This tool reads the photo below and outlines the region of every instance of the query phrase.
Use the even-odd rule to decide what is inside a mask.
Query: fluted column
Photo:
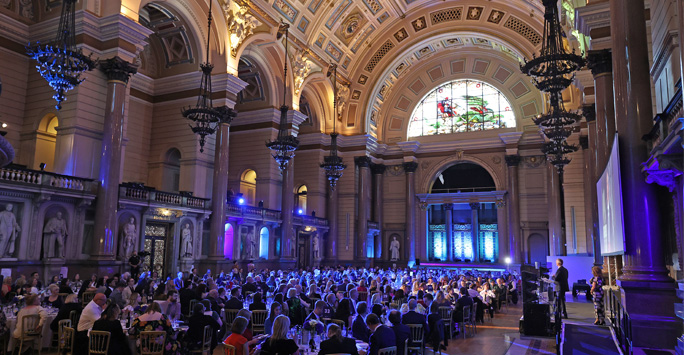
[[[453,204],[447,203],[442,205],[445,215],[446,239],[446,261],[453,261],[453,237],[454,239],[453,232]]]
[[[228,168],[229,162],[228,158],[229,150],[229,135],[230,121],[225,122],[221,122],[217,128],[214,158],[214,168],[212,190],[212,213],[210,222],[209,255],[209,259],[214,260],[221,260],[225,258],[224,244],[225,242],[225,211],[228,183]],[[239,233],[236,229],[234,232],[234,238],[239,238]],[[235,255],[228,255],[232,259]],[[240,254],[238,249],[238,255]]]
[[[374,254],[376,258],[381,258],[385,248],[390,246],[382,244],[383,236],[383,229],[384,231],[383,222],[383,179],[386,166],[381,164],[372,164],[371,167],[374,182],[373,199],[374,205],[372,217],[373,221],[377,222],[380,234],[380,238],[375,238],[379,240],[379,243],[376,243],[374,250]]]
[[[673,303],[678,301],[675,295],[675,284],[668,276],[666,267],[656,191],[656,186],[647,184],[641,169],[648,156],[646,142],[641,138],[652,129],[653,122],[645,12],[644,0],[614,0],[610,2],[611,26],[611,35],[613,39],[614,97],[615,101],[616,127],[619,134],[620,169],[624,216],[625,249],[623,274],[617,282],[621,286],[623,303],[632,320],[633,346],[640,347],[674,348],[676,336],[681,335],[681,322],[675,317]]]
[[[508,252],[513,263],[522,263],[522,254],[520,230],[520,202],[518,176],[518,166],[521,160],[520,155],[506,155],[505,159],[508,169],[508,241],[509,248]]]
[[[477,263],[480,262],[479,247],[479,211],[480,203],[470,203],[471,213],[471,227],[472,235],[473,257],[473,262]]]
[[[415,231],[416,219],[415,210],[416,206],[415,187],[415,172],[418,167],[418,162],[405,162],[403,166],[406,176],[406,233],[404,245],[404,255],[409,262],[415,262],[416,235]]]
[[[118,204],[118,193],[121,176],[122,143],[125,106],[128,94],[126,87],[130,76],[137,72],[137,66],[117,57],[113,57],[100,63],[100,69],[107,75],[107,96],[105,109],[99,177],[100,186],[98,191],[95,218],[95,239],[92,247],[91,258],[99,260],[112,260],[116,257],[117,243],[115,233],[116,228]],[[125,259],[129,256],[121,256]]]
[[[357,223],[355,244],[355,255],[358,259],[356,260],[365,260],[368,240],[368,227],[367,222],[370,216],[371,202],[370,189],[371,191],[371,182],[370,169],[371,161],[369,157],[365,156],[355,157],[355,163],[359,170],[358,174],[359,178],[357,205]]]
[[[338,234],[338,206],[339,202],[338,197],[338,189],[331,189],[328,184],[328,195],[326,216],[329,222],[329,231],[326,241],[326,255],[327,261],[334,263],[338,260],[338,247],[339,243]]]
[[[560,193],[560,186],[559,175],[555,167],[551,164],[547,162],[547,171],[548,181],[547,185],[548,191],[547,190],[548,211],[549,215],[548,218],[550,254],[552,256],[559,256],[563,255],[564,240],[562,228],[560,202],[561,204]]]

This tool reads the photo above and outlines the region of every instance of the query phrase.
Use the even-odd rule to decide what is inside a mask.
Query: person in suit
[[[123,282],[117,282],[116,287],[112,292],[109,297],[109,299],[111,299],[113,303],[115,303],[119,306],[119,310],[124,308],[126,304],[126,300],[124,300],[122,293],[126,286],[127,285]]]
[[[397,347],[397,354],[405,354],[405,349],[406,341],[411,336],[409,327],[401,323],[401,313],[396,310],[392,310],[389,315],[388,319],[392,325],[391,329],[393,330],[395,335]]]
[[[452,315],[452,319],[455,325],[456,324],[464,321],[463,316],[463,311],[466,306],[470,306],[472,311],[474,302],[472,297],[468,296],[468,291],[466,287],[461,287],[459,292],[460,296],[456,302],[456,307]],[[459,331],[460,333],[460,328]]]
[[[556,260],[556,264],[558,268],[553,278],[559,285],[559,289],[560,307],[563,313],[563,317],[567,319],[568,317],[566,307],[565,297],[565,293],[569,291],[568,278],[568,271],[563,265],[563,261],[560,257]]]
[[[211,346],[212,352],[217,345],[217,336],[221,326],[213,317],[205,314],[205,306],[201,303],[197,303],[194,307],[192,315],[188,320],[188,328],[184,340],[186,342],[186,346],[191,349],[198,349],[203,339],[204,326],[210,325],[213,329],[213,333]]]
[[[439,313],[439,306],[436,304],[432,304],[430,308],[430,313],[427,318],[429,327],[431,329],[431,333],[427,333],[426,342],[432,344],[434,354],[437,353],[439,349],[446,350],[447,343],[442,344],[442,341],[445,340],[444,333],[444,324],[440,314]]]
[[[233,309],[238,310],[243,308],[243,303],[239,298],[241,293],[241,289],[238,287],[236,287],[231,290],[231,297],[228,301],[225,306],[226,309]]]
[[[372,333],[370,337],[368,355],[378,355],[379,350],[384,348],[396,346],[396,337],[393,330],[380,323],[380,319],[374,314],[369,314],[366,318],[366,325],[368,326]]]
[[[305,323],[311,321],[309,320],[314,320],[321,321],[321,318],[323,314],[325,307],[325,302],[318,300],[315,304],[313,311],[309,314],[305,320]]]
[[[429,330],[428,325],[426,321],[426,316],[417,312],[416,313],[417,302],[415,299],[411,299],[408,304],[409,311],[402,316],[401,323],[406,325],[407,324],[416,324],[423,325],[424,334],[428,334]]]
[[[342,336],[342,331],[340,327],[333,323],[329,323],[327,333],[328,339],[320,343],[320,350],[317,355],[337,354],[341,353],[353,355],[358,355],[358,351],[356,345],[356,343],[354,339]]]
[[[94,322],[92,329],[94,331],[104,331],[111,332],[108,351],[108,355],[130,355],[131,352],[128,341],[128,336],[124,334],[118,317],[121,311],[117,303],[111,303],[102,314],[101,318]]]
[[[352,334],[354,338],[362,341],[368,343],[370,335],[370,331],[365,322],[365,317],[368,312],[368,308],[366,302],[363,301],[358,303],[356,308],[357,314],[352,324]]]

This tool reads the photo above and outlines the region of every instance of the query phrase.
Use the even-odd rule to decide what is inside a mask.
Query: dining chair
[[[74,310],[73,309],[70,313],[69,318],[71,321],[72,327],[76,329],[78,325],[80,318],[80,314],[78,311]]]
[[[425,353],[425,331],[422,324],[407,324],[410,330],[409,345],[407,348],[410,350],[420,351],[424,355]]]
[[[460,332],[462,332],[464,340],[467,336],[467,333],[470,332],[472,333],[472,325],[471,306],[464,306],[463,308],[462,317],[458,322],[458,327]]]
[[[335,319],[331,319],[331,321],[330,322],[335,324],[338,325],[342,330],[345,326],[345,322],[343,320]]]
[[[72,327],[72,324],[70,319],[63,319],[58,322],[58,331],[52,335],[52,340],[50,345],[50,349],[54,349],[59,347],[59,343],[62,336],[63,328],[66,327]]]
[[[408,349],[409,339],[407,339],[409,338],[405,339],[404,350],[404,354],[402,355],[408,355]],[[401,355],[400,353],[399,355]]]
[[[391,346],[393,347],[388,347],[380,349],[379,348],[378,355],[397,355],[397,347],[395,346]]]
[[[91,291],[87,291],[82,293],[82,307],[85,308],[88,303],[94,298],[95,294],[96,293]]]
[[[252,334],[255,335],[260,334],[265,332],[265,321],[268,315],[268,311],[264,310],[256,310],[252,312]]]
[[[139,336],[140,338],[140,355],[163,355],[165,347],[166,336],[166,332],[162,331],[142,331]]]
[[[228,330],[231,327],[233,322],[237,315],[240,310],[234,309],[225,309],[225,314],[224,323]]]
[[[447,331],[449,339],[451,339],[451,335],[453,331],[452,313],[453,311],[452,307],[448,306],[441,306],[443,307],[439,307],[439,313],[444,324],[445,328]]]
[[[213,328],[209,325],[208,325],[204,327],[202,344],[200,349],[191,350],[190,353],[193,354],[211,355],[211,346],[213,334]]]
[[[189,307],[187,315],[188,318],[192,316],[194,307],[197,303],[197,300],[193,299],[189,301]]]
[[[89,355],[107,355],[110,341],[111,333],[106,331],[95,331],[91,330],[88,337],[89,339]]]
[[[366,302],[368,297],[368,292],[360,291],[362,292],[358,292],[358,301],[362,301]]]
[[[235,347],[231,345],[225,344],[223,344],[224,348],[224,355],[235,355],[236,353]]]
[[[505,313],[508,313],[508,305],[510,300],[510,296],[509,291],[507,287],[505,287],[504,295],[502,304],[502,308],[505,307],[506,309]]]
[[[476,303],[474,303],[472,307],[471,314],[470,322],[472,326],[472,331],[473,329],[472,336],[473,336],[477,334],[477,312],[478,304]]]
[[[71,327],[64,327],[61,334],[58,347],[58,353],[62,355],[73,355],[73,348],[75,333],[75,328]]]
[[[20,345],[19,348],[19,354],[23,353],[22,351],[25,343],[32,343],[32,348],[37,347],[38,352],[40,355],[42,348],[42,329],[35,331],[38,326],[40,322],[40,316],[36,314],[34,315],[26,315],[22,317],[22,333],[19,338]]]

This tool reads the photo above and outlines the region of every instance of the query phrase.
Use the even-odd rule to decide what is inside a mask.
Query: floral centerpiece
[[[324,330],[324,324],[316,319],[312,319],[304,323],[304,330],[308,331],[313,332],[318,335],[322,334]]]

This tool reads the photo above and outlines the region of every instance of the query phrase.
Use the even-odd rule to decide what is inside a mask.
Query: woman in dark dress
[[[109,344],[108,355],[131,355],[131,352],[128,341],[128,337],[124,334],[118,317],[121,311],[119,307],[115,303],[111,303],[102,314],[101,318],[94,322],[92,330],[97,331],[105,331],[110,332],[110,340]]]
[[[253,297],[253,301],[254,302],[249,305],[249,309],[250,311],[261,310],[266,310],[266,304],[262,301],[262,297],[261,293],[255,293]]]
[[[299,348],[297,344],[294,340],[288,338],[287,335],[290,328],[290,319],[284,315],[279,315],[274,322],[272,335],[261,344],[261,355],[299,355]]]
[[[320,345],[320,350],[317,355],[339,354],[341,353],[353,355],[358,355],[358,351],[355,339],[342,336],[342,331],[338,325],[331,323],[328,327],[327,335],[329,339],[322,341]]]
[[[603,298],[604,296],[604,292],[602,288],[603,284],[602,271],[600,266],[592,266],[592,272],[593,276],[590,282],[592,286],[590,291],[593,297],[593,301],[595,309],[596,321],[593,323],[596,325],[605,325],[605,314]]]
[[[58,331],[58,325],[60,320],[70,319],[70,313],[75,310],[79,316],[83,308],[77,298],[77,295],[72,293],[66,297],[64,304],[59,308],[59,312],[50,325],[51,330],[55,333]],[[72,328],[76,328],[77,325],[72,324]]]

